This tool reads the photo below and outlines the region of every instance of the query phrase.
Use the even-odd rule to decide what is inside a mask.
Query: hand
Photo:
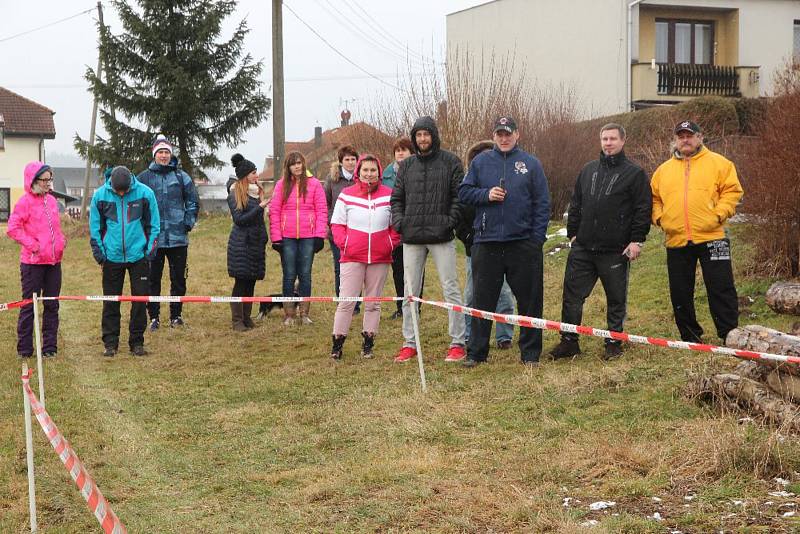
[[[573,236],[570,240],[570,244],[573,244],[575,242],[576,238],[576,236]]]
[[[628,257],[631,262],[637,259],[641,253],[641,249],[640,244],[635,242],[631,242],[624,250],[622,253],[623,255]]]
[[[278,242],[273,242],[271,246],[273,250],[277,251],[278,253],[282,253],[282,241],[276,241]]]
[[[324,247],[324,239],[319,237],[315,237],[314,240],[314,252],[315,254],[321,251]]]
[[[506,191],[499,187],[492,187],[489,192],[489,202],[502,202],[506,195]]]
[[[263,209],[265,209],[269,206],[270,200],[271,199],[264,199],[264,200],[260,202],[259,206]]]

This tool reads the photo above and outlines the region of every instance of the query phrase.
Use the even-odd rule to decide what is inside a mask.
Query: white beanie
[[[166,138],[163,134],[159,134],[156,139],[152,147],[152,153],[154,158],[157,151],[163,149],[167,149],[172,155],[173,151],[173,147]]]

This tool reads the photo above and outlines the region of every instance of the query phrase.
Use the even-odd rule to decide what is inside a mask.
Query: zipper
[[[684,220],[688,241],[693,241],[693,237],[691,231],[691,225],[690,227],[688,204],[689,200],[688,198],[689,192],[688,185],[689,187],[690,165],[690,161],[691,160],[687,159],[684,172],[685,183],[684,184]]]
[[[372,230],[373,208],[371,198],[371,193],[368,189],[367,201],[368,199],[368,214],[369,212],[368,221],[368,249],[367,264],[371,264],[371,244]]]
[[[296,238],[299,239],[300,237],[300,231],[299,224],[300,220],[299,215],[300,211],[299,208],[300,200],[299,187],[299,183],[300,182],[296,181],[296,234]]]
[[[124,195],[121,199],[121,204],[122,210],[121,216],[122,226],[121,224],[122,232],[122,245],[123,259],[123,263],[127,263],[126,255],[125,238],[125,220],[127,217],[127,212],[125,200]]]
[[[507,165],[507,153],[504,152],[503,155],[504,160],[503,165],[503,175],[502,179],[503,185],[503,190],[507,193],[506,167]],[[505,238],[506,233],[505,228],[505,220],[504,213],[505,197],[504,201],[500,203],[501,213],[502,229],[502,233],[501,238]]]
[[[47,196],[45,195],[43,202],[45,214],[46,214],[49,228],[52,254],[53,261],[57,260],[56,259],[55,248],[55,233],[53,229],[52,220],[52,216],[48,207],[47,202]]]

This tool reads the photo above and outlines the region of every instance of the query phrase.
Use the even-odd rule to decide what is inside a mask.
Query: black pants
[[[149,268],[148,263],[144,258],[134,263],[114,263],[107,260],[102,267],[103,278],[102,282],[104,295],[122,295],[126,271],[130,274],[130,295],[149,295]],[[120,333],[120,302],[112,302],[104,301],[103,306],[101,327],[103,344],[107,348],[118,348]],[[146,304],[142,302],[132,302],[129,323],[129,346],[132,347],[144,344],[144,333],[147,321]]]
[[[165,259],[169,262],[170,296],[184,296],[186,292],[186,279],[188,275],[187,259],[188,253],[188,246],[181,247],[159,248],[154,260],[150,262],[150,296],[157,296],[161,295],[161,285]],[[160,302],[148,303],[147,308],[150,319],[160,318]],[[182,308],[182,303],[173,301],[170,305],[170,320],[181,316]]]
[[[402,244],[392,251],[392,274],[396,297],[404,297],[404,278],[403,255],[403,249]],[[423,268],[423,274],[419,297],[423,299],[425,273]],[[402,313],[402,301],[396,301],[396,305],[397,311]],[[420,308],[418,304],[418,312]]]
[[[62,277],[61,262],[54,265],[20,264],[22,295],[22,299],[31,299],[33,293],[37,292],[39,296],[50,297],[60,296]],[[42,353],[57,353],[57,336],[59,324],[59,301],[55,300],[43,301],[42,324]],[[17,331],[18,338],[17,351],[19,355],[30,356],[34,354],[33,345],[34,317],[32,304],[20,309]]]
[[[589,251],[578,245],[574,245],[568,256],[564,279],[561,317],[563,322],[580,325],[582,320],[582,313],[585,300],[591,293],[599,277],[606,294],[607,304],[607,328],[612,331],[623,332],[624,325],[630,265],[628,258],[619,253],[597,253]],[[563,339],[578,340],[578,334],[570,333],[562,333]],[[619,343],[606,338],[606,343]]]
[[[247,279],[235,278],[232,293],[231,295],[235,297],[250,297],[254,296],[254,290],[256,283],[256,279]]]
[[[697,244],[690,243],[684,247],[667,249],[667,262],[671,301],[676,322],[682,341],[699,342],[704,331],[697,321],[694,304],[694,297],[696,266],[699,260],[708,297],[709,309],[720,339],[724,340],[730,331],[738,326],[738,300],[733,275],[730,251],[730,243],[728,239],[723,239]]]
[[[488,311],[495,310],[502,286],[505,277],[517,301],[519,315],[541,317],[543,309],[543,259],[542,248],[529,240],[520,240],[511,242],[485,243],[473,244],[472,251],[473,300],[477,309]],[[489,342],[492,324],[489,320],[472,317],[470,340],[467,347],[468,358],[477,361],[484,361],[488,358]],[[542,333],[539,329],[523,327],[520,330],[519,343],[522,361],[538,361],[542,348]]]

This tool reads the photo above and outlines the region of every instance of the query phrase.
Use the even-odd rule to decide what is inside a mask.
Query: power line
[[[285,2],[282,4],[307,28],[337,54],[346,61],[372,78],[398,91],[404,91],[399,87],[390,83],[371,73],[353,61],[335,47],[303,19]]]
[[[45,25],[35,28],[13,35],[0,39],[0,43],[35,32],[61,23],[94,11],[95,9],[94,7],[73,15]]]

